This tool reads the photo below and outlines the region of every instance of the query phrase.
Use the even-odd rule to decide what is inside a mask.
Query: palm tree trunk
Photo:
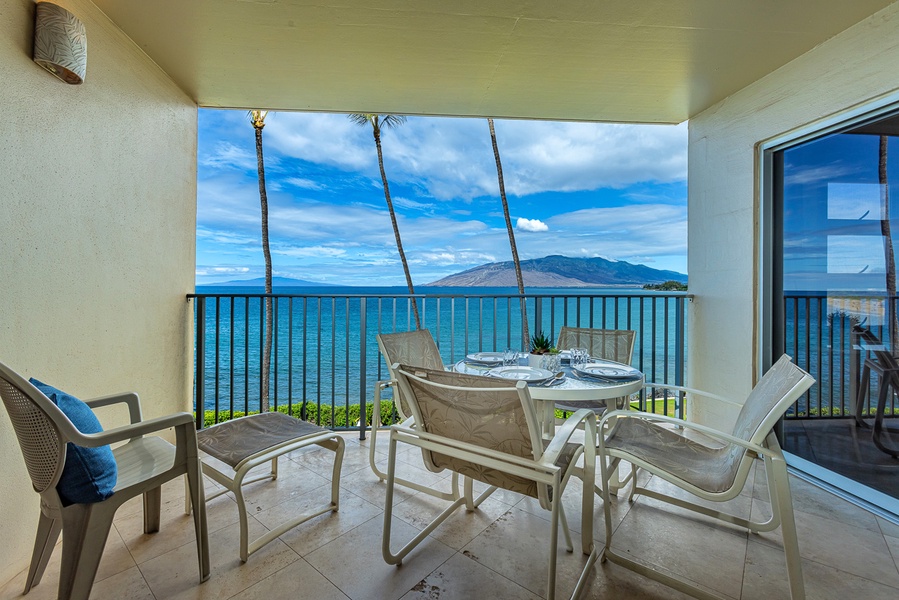
[[[256,144],[258,180],[261,210],[262,242],[265,264],[265,310],[264,340],[262,361],[260,395],[260,412],[269,412],[269,387],[270,371],[273,337],[272,276],[272,262],[269,241],[267,196],[265,182],[262,136],[262,127],[254,125]]]
[[[891,235],[890,212],[890,207],[887,166],[888,136],[881,134],[879,148],[879,179],[881,194],[882,215],[881,222],[881,230],[884,242],[887,305],[885,313],[889,323],[891,353],[896,357],[899,352],[899,317],[897,313],[895,304],[896,288],[896,271],[895,258]]]
[[[411,296],[415,294],[411,275],[405,254],[403,248],[400,234],[389,190],[389,186],[384,167],[381,142],[378,129],[375,126],[373,133],[377,149],[379,166],[387,205],[394,233],[398,251],[404,271],[408,289]],[[415,323],[416,330],[421,329],[420,319],[416,300],[413,296],[411,300]]]
[[[500,155],[496,138],[493,119],[487,118],[496,165],[500,194],[511,250],[514,268],[515,270],[520,301],[523,343],[522,349],[527,351],[530,339],[528,325],[527,310],[522,272],[509,211],[504,185],[504,181]]]

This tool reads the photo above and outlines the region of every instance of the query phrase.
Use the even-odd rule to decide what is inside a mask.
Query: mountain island
[[[645,265],[597,258],[574,258],[557,255],[521,261],[522,275],[526,287],[566,287],[641,286],[648,284],[660,284],[671,281],[687,284],[687,275],[673,271],[654,269]],[[513,287],[517,285],[513,262],[507,261],[482,265],[424,285],[448,287]]]

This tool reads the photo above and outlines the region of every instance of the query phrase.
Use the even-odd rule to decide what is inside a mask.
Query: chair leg
[[[158,532],[160,527],[161,513],[161,486],[148,491],[143,494],[144,533],[149,534]]]
[[[187,461],[186,483],[189,500],[192,505],[200,575],[201,583],[209,578],[211,569],[210,564],[206,507],[204,485],[200,461],[198,457],[193,457]]]
[[[892,394],[894,389],[896,376],[895,372],[885,373],[881,380],[881,387],[875,414],[875,418],[872,435],[872,439],[876,447],[883,452],[892,456],[899,459],[899,449],[890,448],[881,439],[886,429],[883,424],[885,410],[887,400]]]
[[[43,574],[57,542],[62,525],[61,520],[51,518],[40,512],[38,528],[36,535],[33,554],[23,594],[27,594],[33,587],[39,584]]]
[[[791,600],[805,600],[805,594],[801,560],[791,498],[788,475],[785,462],[781,459],[774,460],[766,458],[766,462],[768,481],[772,502],[772,509],[776,508],[780,515],[781,528],[791,595]]]
[[[864,364],[862,371],[859,386],[855,399],[854,416],[856,426],[867,427],[867,425],[862,418],[862,414],[865,401],[867,397],[870,377],[870,365]],[[883,385],[883,378],[881,375],[881,388]]]
[[[63,547],[58,596],[59,600],[88,600],[112,522],[114,510],[109,510],[110,505],[98,504],[74,504],[62,510],[62,522]]]
[[[405,556],[419,544],[454,512],[466,503],[465,495],[457,495],[456,499],[396,553],[392,553],[390,549],[392,522],[392,513],[394,490],[397,480],[395,476],[396,452],[396,440],[391,436],[389,448],[387,482],[382,540],[382,555],[386,563],[400,566]],[[474,501],[478,503],[494,490],[490,489]]]

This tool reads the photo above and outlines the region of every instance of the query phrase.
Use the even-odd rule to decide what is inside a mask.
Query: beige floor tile
[[[899,538],[899,524],[887,520],[877,516],[877,521],[880,528],[883,534],[887,536],[895,537]]]
[[[164,502],[161,512],[161,522],[159,532],[151,534],[143,534],[143,513],[137,513],[123,519],[115,521],[115,526],[138,565],[188,543],[194,545],[195,537],[193,525],[193,514],[185,515],[183,498]],[[236,504],[227,494],[207,502],[207,527],[210,534],[237,522],[238,516]]]
[[[425,469],[397,459],[396,464],[395,478],[397,477],[411,481],[440,490],[450,490],[450,485],[448,480],[451,476],[448,471],[441,473],[434,473]],[[375,463],[379,469],[386,474],[388,471],[388,461],[384,459]]]
[[[156,598],[170,600],[193,599],[218,599],[230,597],[261,581],[299,559],[298,555],[277,538],[250,556],[246,563],[241,563],[238,556],[239,536],[239,526],[234,524],[209,535],[211,571],[210,579],[200,585],[194,544],[186,544],[141,564],[140,569]],[[257,537],[266,530],[255,518],[249,517],[249,538]]]
[[[649,566],[666,569],[674,574],[731,597],[739,597],[741,580],[746,551],[747,535],[726,526],[713,526],[671,511],[664,503],[649,504],[642,499],[636,502],[614,534],[612,546],[618,553],[625,554]]]
[[[430,535],[450,547],[459,550],[481,533],[492,523],[510,509],[509,505],[494,499],[490,496],[482,502],[476,510],[469,512],[464,507],[460,507]],[[395,503],[393,512],[394,516],[403,520],[418,529],[423,529],[441,512],[451,503],[420,493],[400,503]]]
[[[385,564],[380,550],[386,485],[372,473],[367,460],[370,439],[360,443],[353,432],[344,436],[348,448],[341,480],[341,510],[318,517],[288,532],[240,564],[238,557],[237,508],[227,495],[208,503],[213,574],[209,582],[199,585],[192,518],[183,514],[183,478],[163,484],[162,531],[146,537],[142,532],[142,506],[139,498],[125,504],[117,513],[92,594],[92,600],[184,598],[270,600],[305,597],[341,600],[416,598],[529,598],[545,596],[550,514],[532,500],[500,489],[484,502],[481,510],[470,514],[461,509],[406,558],[401,568]],[[776,600],[789,597],[780,531],[750,536],[737,529],[641,496],[631,506],[626,489],[612,504],[616,549],[701,583],[704,587],[743,600]],[[870,514],[800,480],[791,477],[808,600],[856,598],[875,600],[899,597],[899,525]],[[314,446],[282,460],[279,479],[250,485],[248,489],[251,537],[313,505],[326,503],[333,453]],[[591,569],[582,599],[682,599],[682,594],[616,565],[606,562]],[[447,504],[398,485],[395,490],[393,551],[397,550]],[[580,551],[580,480],[572,479],[564,499],[576,547],[575,553],[558,552],[557,596],[567,597],[587,559]],[[405,448],[397,462],[400,475],[448,492],[449,472],[435,474],[424,469],[418,449]],[[754,517],[771,514],[764,487],[765,475],[759,460],[753,469],[754,486],[731,503],[735,512],[744,511],[748,500]],[[26,597],[30,600],[55,599],[61,550],[58,546],[41,584]],[[23,597],[24,571],[0,586],[0,600]],[[602,502],[594,497],[594,536],[601,542],[604,534]],[[642,472],[640,478],[652,488],[690,498],[667,484]],[[376,454],[381,468],[386,468],[386,444],[380,443]],[[221,488],[206,477],[206,491]],[[475,482],[476,493],[487,486]]]
[[[105,579],[95,582],[90,598],[94,600],[156,600],[138,567],[136,566]]]
[[[340,507],[338,511],[323,514],[281,535],[280,538],[302,557],[371,519],[382,514],[383,508],[375,505],[342,488],[340,496]],[[255,515],[267,528],[272,529],[289,518],[323,507],[330,498],[330,487],[325,495],[325,489],[319,489],[279,505],[270,510]]]
[[[95,585],[99,582],[135,567],[135,562],[118,532],[112,526],[95,578]],[[30,599],[55,598],[59,582],[59,574],[62,551],[62,545],[60,540],[56,546],[39,584],[26,597]],[[16,576],[0,589],[0,598],[9,598],[21,596],[27,575],[27,569]]]
[[[803,560],[802,567],[807,599],[812,600],[844,600],[851,598],[870,600],[895,600],[899,595],[899,589],[842,571],[833,567],[808,560]],[[788,600],[790,596],[785,560],[781,549],[750,541],[748,548],[742,600]]]
[[[591,572],[590,578],[582,593],[581,600],[687,600],[691,597],[653,580],[644,577],[630,570],[607,561],[602,564],[597,564]]]
[[[387,483],[378,479],[369,468],[358,473],[352,479],[344,479],[341,484],[343,488],[382,508],[385,504]],[[394,504],[398,503],[422,492],[397,484],[394,488]],[[449,492],[451,488],[448,479],[435,483],[434,488],[440,492]]]
[[[336,585],[353,600],[397,600],[454,554],[453,550],[440,542],[431,538],[425,540],[405,558],[401,567],[386,564],[382,556],[381,547],[383,518],[377,516],[364,524],[309,554],[305,558],[310,564]],[[419,531],[396,518],[393,523],[393,541],[392,548],[395,552],[404,541],[412,538]]]
[[[347,600],[347,596],[304,560],[300,559],[235,595],[230,600],[295,600],[299,598],[313,598],[317,600]]]
[[[288,455],[289,459],[302,466],[309,469],[330,480],[333,468],[334,452],[317,446],[312,446],[305,452],[294,452]],[[341,478],[351,475],[365,468],[369,468],[369,456],[367,448],[363,448],[355,443],[346,443],[341,470]]]
[[[550,522],[518,508],[512,508],[463,549],[463,554],[542,597],[546,595],[550,546],[551,527]],[[560,528],[559,535],[559,547],[557,552],[556,593],[557,598],[569,597],[588,558],[581,551],[579,536],[574,539],[574,553],[566,552]]]
[[[899,572],[895,563],[892,559],[884,537],[881,533],[800,511],[794,512],[801,557],[812,560],[856,575],[899,587]],[[752,536],[754,541],[782,548],[782,537],[780,528],[773,531]],[[754,504],[763,504],[762,511],[770,511],[770,507],[758,500],[753,500]]]
[[[836,521],[878,532],[880,531],[876,517],[872,514],[808,482],[791,475],[789,479],[794,510],[818,516],[825,521]],[[770,504],[770,498],[767,490],[766,475],[764,470],[759,470],[753,497]]]
[[[401,598],[405,600],[465,600],[488,597],[492,600],[539,600],[540,596],[534,594],[506,578],[463,555],[456,554],[417,584]]]
[[[899,569],[899,537],[885,536],[885,540],[891,553],[893,560]]]
[[[279,504],[314,490],[318,491],[324,496],[330,497],[330,472],[327,478],[320,475],[315,470],[309,469],[291,460],[281,459],[278,469],[278,478],[273,480],[269,478],[248,484],[243,486],[243,494],[248,513],[253,514],[270,509]],[[263,472],[259,472],[266,475],[272,471],[267,464]],[[233,498],[233,494],[228,494]]]

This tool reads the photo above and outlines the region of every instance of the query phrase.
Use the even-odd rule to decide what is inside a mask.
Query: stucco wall
[[[760,196],[756,180],[756,145],[897,90],[896,66],[899,62],[899,5],[894,4],[828,41],[689,121],[689,259],[690,291],[697,296],[689,310],[689,380],[693,386],[740,398],[750,390],[756,376],[758,290],[755,283]],[[719,413],[699,405],[693,416],[701,421],[720,426],[730,423],[735,414],[726,411]]]
[[[88,68],[84,85],[65,85],[31,61],[34,6],[32,0],[0,0],[0,151],[0,360],[27,377],[32,375],[86,398],[127,389],[139,392],[147,418],[188,409],[190,396],[190,311],[184,295],[193,290],[195,265],[196,105],[92,4],[85,0],[54,0],[84,21],[88,38]],[[27,565],[37,520],[38,498],[32,490],[9,419],[0,404],[0,538],[4,559],[0,564],[0,585]],[[104,424],[117,424],[125,412],[103,415]]]

